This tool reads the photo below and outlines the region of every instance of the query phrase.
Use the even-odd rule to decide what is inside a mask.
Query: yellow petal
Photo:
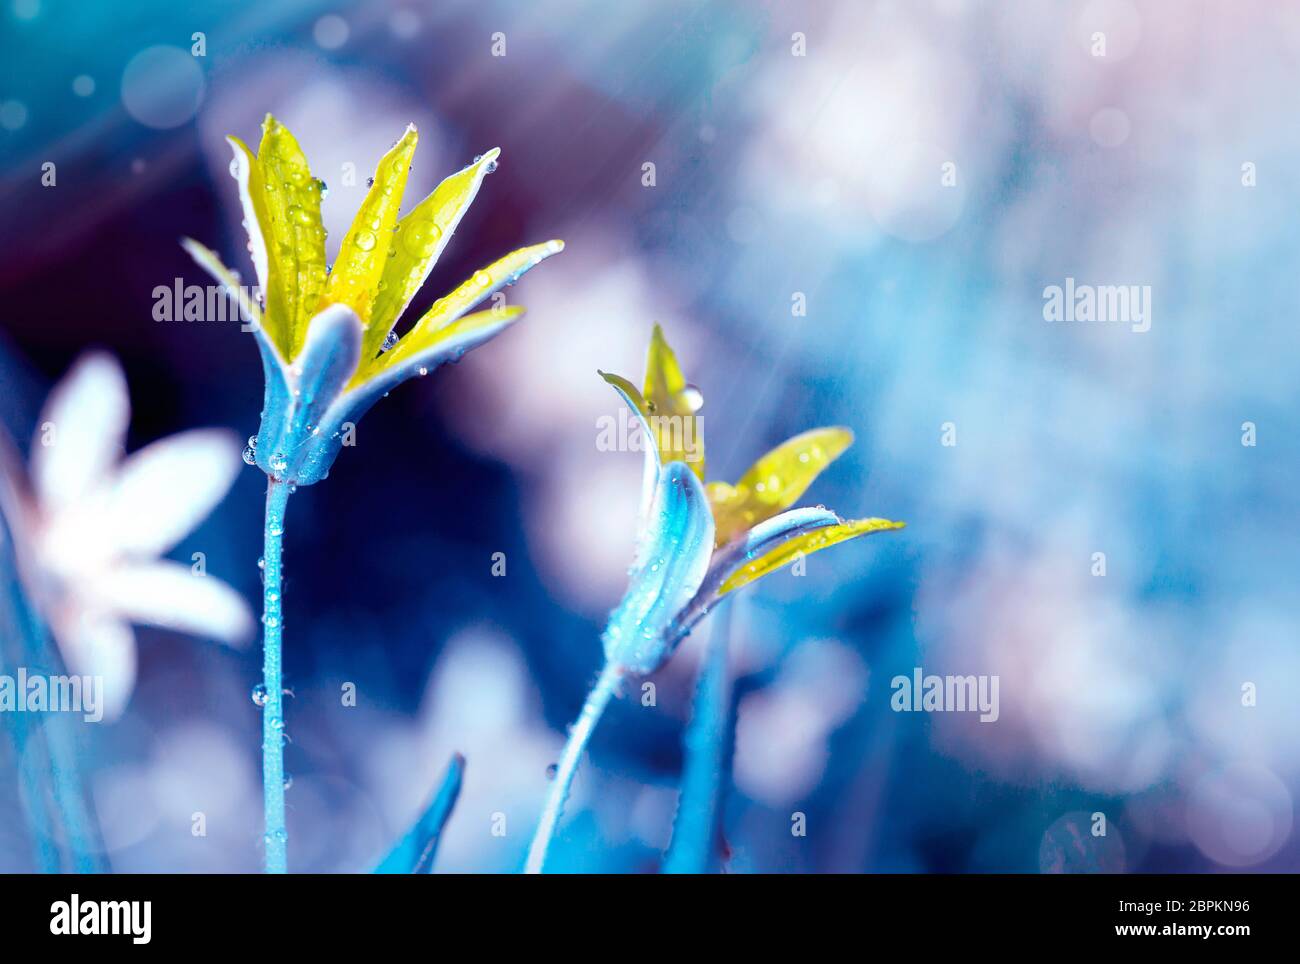
[[[553,240],[548,242],[519,249],[478,271],[448,295],[438,300],[396,344],[391,350],[375,358],[359,372],[355,381],[363,381],[373,372],[379,371],[435,344],[436,336],[472,308],[500,288],[513,283],[525,272],[547,258],[563,250],[564,242]],[[488,316],[494,311],[510,310],[503,306],[479,314]]]
[[[318,310],[335,303],[347,304],[353,309],[369,332],[374,302],[387,263],[402,197],[418,136],[414,126],[409,126],[402,138],[379,162],[372,184],[340,248]]]
[[[617,389],[634,411],[648,427],[650,409],[640,391],[629,380],[618,375],[598,370],[598,374],[609,384]]]
[[[719,598],[740,588],[789,563],[799,556],[804,556],[852,538],[876,532],[903,528],[905,523],[878,518],[869,518],[823,527],[791,539],[740,567],[724,581],[718,591]]]
[[[277,251],[276,234],[277,228],[268,209],[266,198],[267,190],[262,170],[251,150],[238,137],[231,136],[227,138],[234,152],[234,171],[240,187],[241,200],[250,241],[250,251],[262,293],[263,307],[261,329],[283,360],[292,358],[292,315],[285,298],[285,281],[278,256],[272,257],[272,251]]]
[[[285,314],[283,329],[291,353],[285,358],[294,358],[300,348],[325,286],[325,233],[320,214],[321,183],[311,175],[307,159],[290,131],[269,114],[265,117],[257,161],[261,183],[256,193],[266,217],[259,217],[267,247],[269,269],[274,284],[278,284],[277,300]]]
[[[359,374],[352,379],[349,388],[394,369],[403,367],[422,356],[427,355],[445,342],[460,339],[496,326],[505,326],[525,313],[523,306],[503,306],[463,316],[454,322],[438,329],[425,329],[417,333],[413,332],[401,339],[399,346],[381,356],[376,361],[363,375]]]
[[[815,429],[799,434],[774,448],[755,462],[734,486],[713,482],[707,488],[717,528],[717,546],[723,546],[744,531],[794,505],[820,473],[852,444],[854,434],[841,426]]]
[[[701,481],[706,477],[701,421],[695,414],[699,406],[698,391],[686,382],[674,353],[664,337],[660,326],[655,324],[647,357],[646,374],[643,395],[650,411],[650,425],[663,463],[682,461],[689,465]]]
[[[262,316],[259,307],[247,294],[237,274],[226,266],[215,252],[191,238],[182,238],[182,248],[225,289],[228,297],[232,299],[243,313],[256,324],[261,324]]]
[[[399,220],[394,239],[374,302],[371,321],[362,350],[363,359],[373,359],[400,316],[424,282],[477,193],[484,179],[495,167],[500,150],[494,147],[470,165],[442,181],[433,192]]]

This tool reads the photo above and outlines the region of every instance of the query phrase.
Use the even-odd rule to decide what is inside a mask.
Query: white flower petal
[[[54,388],[41,415],[32,445],[31,470],[37,499],[46,510],[57,510],[86,495],[103,479],[121,456],[130,413],[130,406],[124,376],[116,360],[106,353],[96,352],[82,356],[67,375]]]
[[[127,458],[108,499],[107,522],[113,529],[114,544],[124,555],[155,556],[169,550],[203,520],[228,491],[242,464],[239,443],[233,434],[218,430],[193,430],[157,441]]]
[[[137,671],[137,661],[134,635],[129,625],[112,614],[86,609],[67,609],[53,621],[54,632],[68,670],[72,674],[103,678],[104,720],[115,720],[124,709],[134,688]]]
[[[93,590],[97,602],[133,622],[158,626],[220,641],[232,645],[243,645],[252,635],[256,624],[247,603],[234,589],[214,576],[194,573],[188,566],[173,562],[161,562],[120,566],[97,579]]]

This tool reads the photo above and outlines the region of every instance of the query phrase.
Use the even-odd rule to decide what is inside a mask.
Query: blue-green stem
[[[20,791],[32,826],[38,865],[44,872],[55,872],[65,868],[77,873],[95,873],[107,870],[95,819],[87,803],[80,772],[71,720],[56,710],[42,712],[29,721],[26,713],[13,713],[13,733],[20,774]],[[0,539],[6,544],[3,562],[5,587],[6,640],[16,644],[0,655],[0,664],[13,672],[24,665],[28,672],[49,678],[66,674],[45,625],[27,599],[19,578],[17,560],[11,555],[13,534],[7,519]],[[67,855],[60,856],[60,835]]]
[[[283,757],[284,737],[282,653],[282,543],[286,505],[291,489],[288,483],[271,478],[268,482],[264,532],[263,576],[264,580],[263,603],[264,651],[262,694],[263,698],[263,740],[262,744],[265,823],[265,867],[267,873],[285,873],[287,869],[287,831],[285,821],[285,785]]]
[[[613,695],[624,672],[623,666],[611,662],[606,664],[588,696],[578,719],[571,729],[556,770],[537,830],[531,843],[525,865],[525,873],[533,874],[542,872],[548,849],[569,794],[577,767],[596,725]]]
[[[44,743],[42,727],[26,713],[4,713],[8,724],[19,775],[18,789],[31,830],[37,866],[42,873],[58,873],[61,868],[52,786],[52,772]],[[15,578],[6,578],[4,648],[0,655],[0,666],[7,675],[14,676],[23,662],[26,645],[14,651],[8,644],[24,639],[21,595]]]
[[[718,850],[721,812],[731,731],[731,683],[728,662],[731,602],[727,599],[713,617],[700,669],[691,719],[684,738],[685,756],[679,805],[670,848],[663,866],[664,873],[702,874],[712,871]]]

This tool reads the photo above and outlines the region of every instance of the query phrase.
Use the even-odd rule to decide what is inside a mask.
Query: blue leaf
[[[693,471],[682,462],[670,462],[660,471],[647,527],[625,597],[612,614],[602,639],[608,661],[640,675],[652,672],[672,653],[672,641],[666,636],[681,611],[695,595],[708,570],[714,536],[714,522],[705,491]]]
[[[398,363],[385,368],[337,397],[321,418],[311,463],[312,473],[306,481],[316,481],[323,477],[339,453],[343,443],[343,425],[348,422],[356,423],[378,400],[399,384],[422,373],[426,374],[445,363],[458,361],[464,354],[494,337],[517,319],[522,312],[513,310],[503,310],[499,312],[485,312],[480,315],[496,315],[500,320],[484,325],[480,316],[468,316],[479,323],[460,329],[449,325],[445,338],[426,351],[413,353]]]
[[[824,508],[804,507],[786,511],[764,521],[715,554],[697,593],[685,608],[670,634],[670,646],[676,646],[709,611],[710,607],[719,599],[718,591],[726,580],[748,562],[775,548],[786,541],[823,527],[839,524],[842,520],[833,512]]]
[[[425,811],[412,828],[376,868],[375,874],[392,874],[431,873],[434,860],[442,831],[451,814],[460,791],[466,760],[460,753],[454,753],[441,783]]]
[[[266,405],[258,435],[257,464],[272,477],[303,484],[310,484],[324,477],[341,447],[341,438],[334,438],[337,428],[323,425],[328,410],[335,405],[358,365],[363,328],[356,314],[347,305],[331,305],[313,318],[302,350],[286,372],[287,387],[272,389],[274,373],[268,370]],[[264,348],[264,368],[270,369]]]

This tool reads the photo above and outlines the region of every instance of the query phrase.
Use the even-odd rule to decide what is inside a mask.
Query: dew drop
[[[255,449],[251,446],[243,448],[242,457],[244,462],[249,465],[256,465],[256,454]]]
[[[392,349],[396,344],[398,340],[398,336],[394,329],[386,335],[381,350],[386,352]]]
[[[704,398],[702,393],[699,388],[691,384],[687,384],[683,390],[683,398],[693,414],[702,409],[704,402]]]
[[[283,787],[286,791],[291,788],[293,784],[293,775],[286,773],[283,778]]]
[[[250,697],[254,704],[260,707],[264,707],[269,702],[269,696],[267,688],[262,684],[258,684],[251,690]]]

